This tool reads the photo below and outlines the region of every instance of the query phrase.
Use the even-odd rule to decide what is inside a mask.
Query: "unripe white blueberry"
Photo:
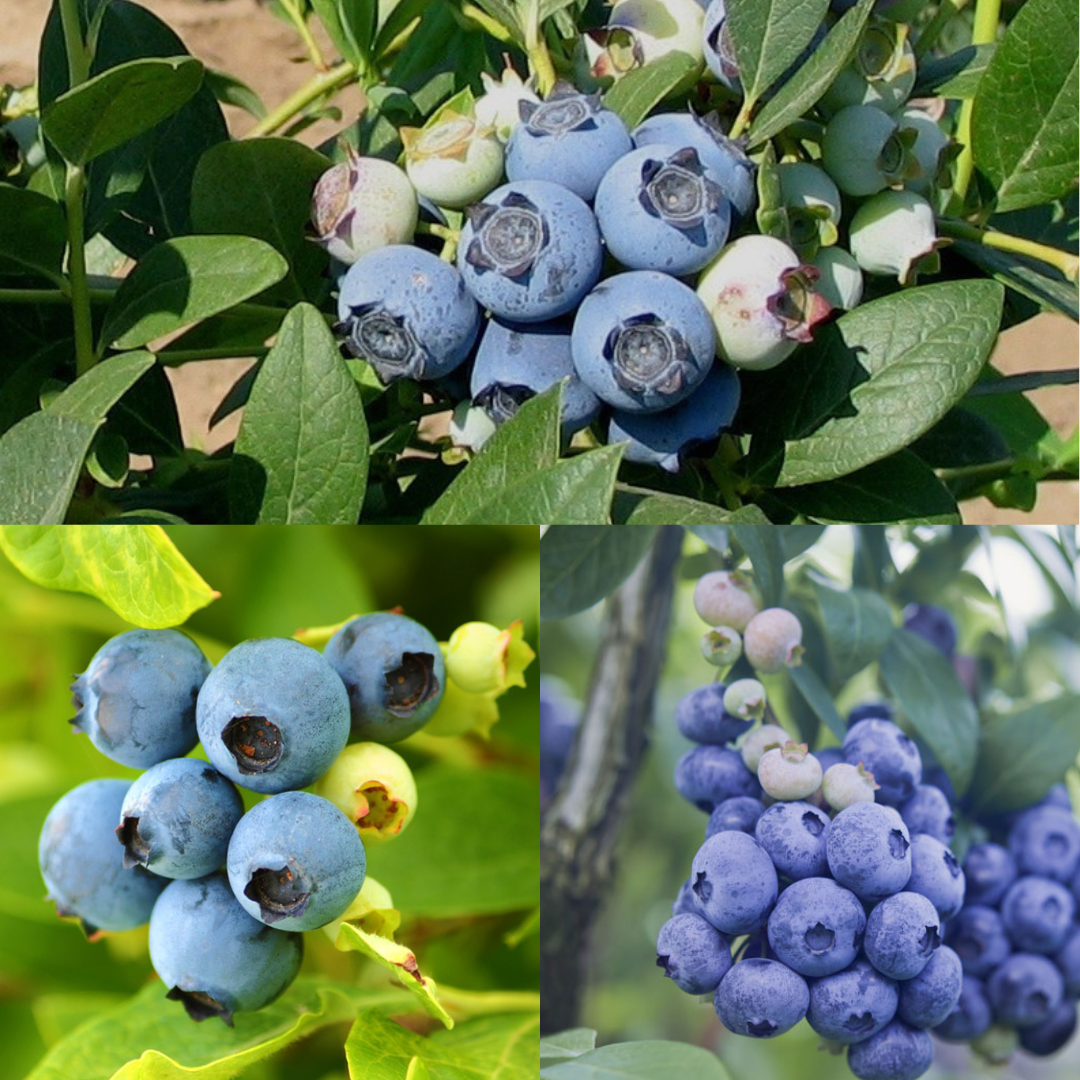
[[[807,744],[798,744],[788,740],[782,747],[767,750],[760,759],[757,771],[759,781],[767,794],[779,801],[804,800],[819,788],[822,777],[822,770],[817,758],[808,752]]]
[[[703,657],[711,665],[722,668],[734,664],[742,654],[742,640],[739,632],[728,626],[719,626],[708,631],[702,636],[700,646]]]
[[[697,0],[616,0],[611,6],[606,27],[584,33],[583,39],[591,73],[594,77],[620,77],[630,70],[641,67],[676,51],[693,58],[698,66],[696,74],[704,66],[703,49],[704,10]]]
[[[862,764],[856,765],[838,763],[829,767],[825,772],[821,782],[821,789],[824,799],[832,809],[839,811],[857,802],[874,801],[874,791],[880,786],[874,780],[873,774],[867,771]]]
[[[873,274],[897,277],[901,284],[913,283],[919,271],[935,272],[938,268],[936,225],[933,209],[925,199],[911,191],[885,191],[869,199],[857,210],[850,224],[850,243],[852,254],[862,269]]]
[[[764,724],[749,732],[745,737],[740,748],[741,755],[745,765],[749,771],[756,773],[762,756],[766,751],[775,747],[781,747],[791,739],[785,729],[775,724]]]
[[[697,613],[709,625],[717,627],[730,627],[741,633],[749,622],[761,609],[760,599],[751,578],[739,571],[721,571],[706,572],[695,585],[693,601]]]
[[[477,122],[492,129],[501,143],[506,143],[512,130],[520,121],[519,106],[521,101],[540,102],[535,92],[535,79],[531,76],[524,82],[514,69],[508,65],[499,80],[484,72],[480,75],[485,92],[475,103],[475,114]]]
[[[801,662],[802,650],[802,627],[797,617],[785,608],[769,608],[755,616],[746,627],[743,640],[744,654],[756,672],[768,674],[780,671],[785,667],[797,666]]]
[[[723,698],[723,704],[725,712],[743,719],[759,720],[764,714],[766,703],[766,692],[764,687],[757,679],[739,679],[730,684],[725,691]]]
[[[835,246],[821,248],[810,262],[821,274],[814,287],[835,309],[850,310],[861,302],[864,284],[862,271],[853,256],[842,248]]]

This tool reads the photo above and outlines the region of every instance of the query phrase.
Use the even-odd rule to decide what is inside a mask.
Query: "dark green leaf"
[[[813,584],[831,657],[837,676],[845,682],[879,657],[891,637],[893,626],[892,614],[888,604],[878,593],[860,588],[840,590],[829,587],[815,580]]]
[[[1080,321],[1080,308],[1078,304],[1077,288],[1041,262],[1010,252],[963,240],[956,240],[951,249],[1005,285],[1038,304],[1045,310],[1058,310],[1075,321]]]
[[[1015,16],[979,84],[972,111],[972,147],[977,168],[996,186],[998,212],[1049,202],[1076,187],[1080,165],[1080,130],[1077,123],[1078,101],[1078,61],[1077,46],[1080,18],[1071,0],[1028,0]]]
[[[109,430],[124,437],[132,453],[156,456],[179,455],[184,448],[176,402],[172,386],[161,364],[155,364],[129,389],[111,411],[109,418]]]
[[[208,87],[219,102],[240,108],[259,120],[266,116],[267,110],[256,92],[244,82],[226,72],[206,68],[204,76],[204,85]]]
[[[958,795],[963,795],[969,787],[975,763],[978,717],[973,703],[957,677],[949,660],[930,643],[906,630],[897,628],[880,656],[881,676],[906,719],[933,752],[951,780]]]
[[[337,0],[310,0],[311,7],[325,28],[330,39],[344,58],[363,70],[368,66],[375,34],[377,12],[381,5],[374,0],[351,0],[347,4]]]
[[[540,1043],[540,1068],[575,1057],[595,1049],[596,1034],[595,1030],[584,1028],[573,1028],[543,1037]]]
[[[111,357],[99,363],[65,389],[49,406],[48,411],[54,414],[67,416],[88,423],[100,423],[128,389],[154,364],[154,356],[148,352],[134,351]]]
[[[0,274],[30,274],[44,277],[58,283],[63,281],[62,266],[67,240],[66,222],[62,208],[51,199],[34,191],[0,183]]]
[[[811,710],[830,730],[841,743],[846,733],[846,725],[836,709],[832,696],[818,674],[805,661],[788,670],[793,683]]]
[[[644,556],[655,534],[655,528],[647,526],[618,529],[602,526],[551,526],[541,539],[540,601],[541,617],[545,619],[562,618],[592,606],[606,597],[627,578]]]
[[[1008,443],[996,428],[980,416],[960,406],[952,410],[934,427],[912,445],[912,451],[933,468],[956,468],[1003,460],[1010,456]],[[976,391],[980,384],[976,384],[972,391]]]
[[[366,488],[369,448],[367,428],[359,393],[321,313],[309,305],[298,305],[286,316],[277,342],[263,361],[247,404],[235,448],[230,487],[231,512],[234,522],[268,524],[356,524]]]
[[[705,525],[741,521],[767,524],[767,517],[755,506],[746,506],[734,511],[728,511],[718,506],[685,497],[621,485],[617,485],[613,509],[613,518],[616,524],[650,524]]]
[[[694,78],[700,66],[691,56],[680,51],[673,51],[642,67],[632,70],[619,79],[604,96],[604,105],[618,114],[630,128],[636,127],[656,105]]]
[[[46,345],[29,355],[26,360],[12,367],[7,377],[0,385],[0,435],[23,418],[37,411],[41,406],[41,389],[47,379],[61,376],[66,369],[74,367],[74,343],[69,339],[61,339],[50,345]]]
[[[753,566],[755,578],[765,607],[773,607],[781,601],[784,587],[783,565],[784,555],[776,528],[770,525],[732,524],[731,531]]]
[[[822,525],[785,525],[778,528],[785,563],[806,551],[820,539],[825,530],[826,526]]]
[[[954,99],[964,99],[973,97],[977,91],[981,78],[994,54],[996,43],[975,46],[969,45],[945,57],[926,57],[919,65],[913,97],[936,96]]]
[[[664,1041],[640,1041],[608,1045],[543,1069],[540,1074],[543,1080],[671,1080],[676,1077],[698,1080],[730,1080],[729,1074],[716,1056],[708,1050],[684,1043]]]

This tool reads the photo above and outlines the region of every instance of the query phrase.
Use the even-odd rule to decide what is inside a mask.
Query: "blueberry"
[[[591,201],[604,174],[615,161],[631,150],[632,144],[628,130],[618,115],[600,104],[599,95],[582,95],[568,85],[561,82],[541,104],[522,102],[520,110],[522,122],[513,129],[506,148],[506,174],[511,181],[534,180],[553,181],[563,185],[584,200]]]
[[[893,708],[886,702],[880,701],[878,702],[868,702],[858,705],[849,712],[847,719],[847,725],[849,729],[861,720],[873,718],[891,720],[893,716]]]
[[[678,914],[669,919],[660,930],[657,941],[657,963],[679,988],[690,994],[712,993],[731,966],[730,946],[726,938],[699,914]]]
[[[906,186],[925,197],[930,197],[936,188],[951,186],[950,170],[952,142],[936,120],[926,111],[918,107],[909,107],[902,110],[897,117],[902,132],[914,132],[915,141],[910,150],[918,164],[919,175],[907,181]]]
[[[197,709],[198,734],[213,766],[232,781],[253,791],[276,792],[307,786],[329,769],[348,739],[348,694],[331,666],[317,651],[292,639],[268,638],[246,641],[230,650],[210,674],[199,694]]]
[[[88,936],[99,930],[125,930],[146,923],[156,900],[168,882],[140,868],[124,869],[122,849],[117,845],[114,831],[130,781],[105,779],[85,782],[66,794],[50,809],[43,826],[39,843],[39,864],[43,878],[59,915],[79,917]]]
[[[594,209],[601,232],[611,255],[629,269],[663,271],[677,276],[699,271],[720,251],[727,239],[731,221],[731,207],[722,190],[718,175],[705,165],[694,148],[662,143],[634,149],[616,161],[604,176],[596,193]]]
[[[815,1032],[827,1039],[846,1044],[861,1042],[875,1034],[887,1025],[895,1016],[898,1000],[897,982],[881,975],[862,957],[843,970],[811,982],[807,1020]]]
[[[966,881],[966,903],[973,905],[997,906],[1009,886],[1018,877],[1018,868],[1012,854],[1003,846],[989,841],[970,846],[963,865]]]
[[[861,764],[856,766],[840,761],[824,772],[821,782],[820,792],[826,803],[834,810],[840,811],[857,802],[874,802],[874,793],[878,787],[872,773],[868,772]]]
[[[766,794],[774,799],[788,801],[805,799],[815,794],[821,785],[822,771],[817,759],[807,751],[807,743],[798,744],[790,740],[782,746],[767,750],[761,757],[758,767],[758,778]]]
[[[802,801],[776,802],[761,815],[755,829],[755,837],[771,858],[779,874],[793,880],[822,877],[828,874],[827,847],[830,825],[829,816],[817,807]]]
[[[124,846],[123,863],[126,868],[141,866],[163,877],[188,879],[205,876],[224,864],[230,837],[244,810],[242,799],[234,786],[213,767],[198,759],[182,758],[158,763],[133,782],[124,799],[115,833]]]
[[[713,745],[695,747],[682,756],[676,766],[674,777],[676,789],[690,802],[707,813],[711,813],[715,806],[733,796],[759,797],[761,792],[757,779],[746,769],[740,754],[733,750]]]
[[[744,633],[744,654],[756,673],[772,674],[799,664],[804,650],[802,646],[802,626],[797,616],[786,608],[775,607],[762,610],[750,620]]]
[[[698,912],[718,929],[729,935],[747,934],[763,925],[777,896],[778,883],[775,869],[768,855],[755,839],[742,832],[727,831],[718,833],[706,840],[694,857],[691,876],[692,890],[698,904]]]
[[[727,16],[725,0],[712,0],[707,9],[703,28],[704,40],[704,57],[708,69],[721,84],[734,93],[741,94],[741,85],[738,65],[726,21]]]
[[[822,164],[842,192],[854,196],[870,196],[892,185],[901,183],[917,165],[893,117],[870,105],[851,105],[837,112],[828,123],[822,141]]]
[[[814,751],[814,755],[817,759],[822,769],[823,775],[831,766],[844,762],[843,753],[841,747],[825,747]]]
[[[375,613],[353,619],[336,631],[324,649],[324,656],[343,681],[347,694],[353,734],[365,740],[386,743],[398,742],[418,730],[433,716],[440,703],[446,679],[443,655],[433,636],[417,622],[397,613]]]
[[[884,975],[899,980],[909,979],[919,974],[940,944],[940,920],[932,903],[920,894],[906,891],[897,893],[884,899],[873,908],[868,917],[864,945],[867,958]]]
[[[540,707],[540,741],[542,794],[545,800],[551,797],[565,768],[573,744],[579,721],[580,705],[571,698],[567,688],[550,676],[542,676],[539,689]]]
[[[448,104],[435,112],[422,128],[400,127],[399,133],[404,149],[405,170],[416,191],[443,207],[461,209],[490,191],[502,179],[504,156],[502,144],[490,127],[478,121],[475,115]]]
[[[911,875],[905,887],[908,891],[921,894],[928,898],[934,906],[942,921],[953,918],[960,910],[965,901],[965,876],[956,857],[942,842],[928,834],[920,833],[911,836]]]
[[[946,943],[954,949],[960,957],[965,973],[982,977],[990,974],[1011,952],[1012,948],[1000,915],[994,908],[978,905],[970,905],[962,909],[955,918],[949,921],[946,933]]]
[[[95,747],[111,759],[134,768],[145,768],[169,758],[182,757],[199,741],[195,725],[195,703],[200,688],[210,671],[210,665],[196,644],[179,631],[134,629],[112,638],[96,652],[85,672],[72,683],[73,700],[78,712],[71,722],[75,731],[88,734]]]
[[[1047,957],[1031,953],[1017,952],[1006,958],[986,980],[987,997],[998,1021],[1020,1028],[1040,1023],[1047,1020],[1063,999],[1064,987],[1062,975]]]
[[[936,222],[931,204],[915,192],[887,190],[875,195],[860,206],[851,220],[849,243],[851,253],[862,270],[875,275],[896,277],[901,285],[913,284],[920,272],[935,272],[939,267]]]
[[[749,622],[761,609],[761,600],[752,578],[740,571],[728,571],[720,570],[706,573],[696,582],[693,595],[693,601],[696,612],[710,626],[729,626],[740,633],[744,631]]]
[[[942,607],[930,604],[913,603],[904,608],[904,628],[921,637],[947,656],[952,656],[955,652],[958,635],[956,623],[950,613]]]
[[[589,425],[599,415],[600,400],[578,377],[573,365],[570,343],[570,323],[561,321],[519,324],[504,322],[492,317],[488,322],[481,337],[470,379],[470,390],[474,404],[484,408],[496,423],[500,424],[513,417],[523,402],[565,379],[562,400],[561,427],[563,440],[569,441],[573,433]]]
[[[761,759],[768,750],[777,747],[781,747],[791,740],[785,729],[776,724],[763,724],[752,729],[740,743],[740,753],[744,763],[755,776]]]
[[[1001,902],[1001,915],[1005,929],[1017,950],[1025,952],[1053,953],[1063,945],[1071,927],[1076,905],[1072,894],[1058,881],[1034,875],[1026,875],[1019,878],[1008,888]]]
[[[714,1005],[719,1020],[733,1033],[759,1038],[771,1038],[788,1031],[805,1016],[809,1002],[809,991],[805,980],[782,963],[768,959],[746,959],[734,965],[721,982],[715,994]]]
[[[369,252],[352,265],[342,280],[338,301],[339,329],[346,334],[345,346],[353,356],[367,361],[384,385],[400,379],[427,380],[443,377],[458,367],[468,355],[479,330],[479,311],[460,274],[452,266],[431,253],[409,245],[391,245]]]
[[[1080,826],[1069,810],[1052,805],[1034,807],[1021,814],[1009,831],[1008,846],[1016,861],[1020,873],[1037,874],[1067,883],[1080,866]]]
[[[1070,1000],[1063,1000],[1050,1014],[1046,1019],[1037,1024],[1021,1028],[1019,1032],[1020,1046],[1031,1054],[1039,1056],[1048,1056],[1063,1048],[1070,1040],[1077,1027],[1077,1004]]]
[[[731,425],[739,404],[740,390],[738,378],[733,368],[716,362],[706,378],[688,398],[671,408],[659,413],[650,413],[615,411],[611,417],[607,442],[611,444],[628,440],[624,459],[644,464],[655,464],[672,473],[679,471],[686,452],[699,445],[712,442]]]
[[[711,813],[706,828],[706,839],[719,832],[735,830],[754,835],[755,826],[765,809],[760,799],[747,796],[736,796],[720,802]]]
[[[948,844],[952,839],[954,832],[954,821],[948,799],[940,789],[927,783],[916,784],[913,794],[899,806],[899,811],[913,837],[917,834],[924,833],[932,836],[944,844]]]
[[[877,900],[903,889],[911,875],[910,835],[898,812],[894,808],[871,802],[858,802],[839,812],[829,827],[826,848],[829,868],[834,878],[865,901]]]
[[[947,946],[940,946],[932,955],[920,973],[913,978],[899,983],[898,1016],[909,1026],[919,1028],[930,1028],[942,1023],[952,1014],[959,1004],[963,980],[962,964],[956,953]]]
[[[191,1019],[198,1021],[217,1016],[231,1027],[234,1012],[257,1010],[270,1003],[288,987],[298,972],[303,955],[302,936],[281,933],[252,918],[238,905],[223,875],[217,874],[199,879],[171,881],[154,907],[150,924],[149,947],[152,966],[168,988],[167,999],[180,1000]]]
[[[885,18],[872,18],[864,27],[851,59],[836,75],[821,100],[821,106],[832,113],[848,105],[870,105],[889,113],[898,110],[911,94],[916,78],[916,63],[907,28]]]
[[[843,742],[844,760],[851,764],[862,763],[873,775],[880,788],[876,795],[877,801],[892,806],[898,806],[913,796],[922,776],[922,762],[917,746],[898,726],[885,719],[870,718],[857,722],[848,731]]]
[[[693,290],[674,278],[652,271],[630,271],[607,278],[583,299],[575,318],[572,337],[574,363],[580,377],[601,399],[621,411],[652,412],[670,408],[691,395],[712,366],[716,343],[712,320]]]
[[[1070,930],[1064,942],[1054,955],[1053,959],[1063,976],[1067,996],[1074,998],[1080,997],[1080,925],[1074,925]]]
[[[253,917],[280,930],[299,931],[320,927],[340,916],[353,900],[363,884],[366,866],[365,850],[356,828],[336,806],[321,797],[301,791],[289,791],[264,799],[244,815],[230,839],[227,862],[229,883],[238,902]]]
[[[945,770],[940,765],[932,764],[929,759],[924,761],[923,774],[923,783],[936,787],[945,795],[950,805],[955,805],[958,801],[954,787]]]
[[[797,252],[807,258],[812,258],[820,249],[836,244],[838,237],[838,226],[841,214],[841,198],[839,190],[826,172],[818,166],[800,162],[782,163],[778,168],[782,205],[786,216],[788,240]]]
[[[698,914],[698,909],[696,899],[692,890],[692,879],[687,879],[680,887],[679,893],[672,905],[672,916],[687,913]]]
[[[866,924],[866,917],[861,904],[855,895],[828,878],[812,877],[793,882],[781,893],[768,921],[768,940],[778,958],[799,974],[810,977],[831,975],[847,967],[858,955]]]
[[[948,1041],[955,1042],[968,1042],[976,1038],[989,1028],[993,1020],[993,1015],[986,994],[984,982],[980,978],[964,973],[961,991],[958,1003],[949,1016],[935,1027],[935,1034]]]
[[[926,1031],[911,1028],[898,1020],[894,1020],[871,1037],[850,1047],[847,1054],[848,1067],[859,1080],[912,1080],[923,1075],[930,1067],[933,1057],[933,1045]]]

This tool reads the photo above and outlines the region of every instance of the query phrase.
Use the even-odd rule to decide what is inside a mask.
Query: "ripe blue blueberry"
[[[913,978],[899,983],[898,1016],[909,1026],[919,1028],[933,1027],[945,1021],[959,1005],[963,980],[962,964],[956,953],[947,946],[941,946],[934,952],[921,972]]]
[[[1006,958],[986,980],[987,998],[998,1021],[1021,1029],[1047,1020],[1063,999],[1064,987],[1061,973],[1046,956],[1018,951]]]
[[[857,958],[866,925],[866,917],[861,904],[854,894],[825,877],[812,877],[793,882],[781,893],[768,921],[768,941],[779,959],[801,975],[812,977],[831,975],[845,968]]]
[[[932,903],[921,894],[904,891],[885,898],[872,909],[867,920],[864,948],[868,959],[883,975],[899,980],[914,978],[923,969],[933,953],[940,945],[940,920]]]
[[[675,769],[674,780],[676,788],[684,798],[707,813],[711,813],[715,806],[727,799],[736,796],[760,797],[761,789],[756,777],[746,769],[741,756],[737,751],[714,745],[703,745],[690,750],[679,759]]]
[[[1001,902],[1001,917],[1006,930],[1016,949],[1025,952],[1054,953],[1063,945],[1070,930],[1075,912],[1075,901],[1071,893],[1059,882],[1035,875],[1020,876],[1008,889]]]
[[[724,831],[707,839],[694,857],[691,874],[692,890],[697,902],[699,913],[718,929],[729,935],[745,934],[762,927],[777,897],[778,885],[776,871],[768,855],[755,839],[740,831]]]
[[[597,418],[601,402],[578,377],[573,365],[570,343],[570,325],[568,321],[516,324],[491,318],[482,333],[470,379],[470,391],[474,404],[484,408],[496,423],[500,424],[513,417],[523,402],[565,379],[562,401],[561,423],[562,437],[566,440]]]
[[[457,264],[469,292],[498,318],[520,322],[535,322],[553,319],[574,309],[599,278],[602,260],[602,245],[599,230],[590,208],[572,191],[547,179],[515,180],[494,190],[481,201],[471,206],[459,242]]]
[[[579,722],[580,705],[571,698],[567,689],[551,676],[542,676],[539,689],[540,709],[540,728],[541,780],[542,796],[545,800],[549,798],[557,786],[569,757]]]
[[[872,773],[879,786],[876,796],[877,801],[892,806],[899,806],[913,796],[922,778],[922,762],[917,746],[898,726],[885,719],[869,718],[856,723],[848,730],[843,743],[845,761],[851,764],[861,763]]]
[[[807,1020],[815,1032],[827,1039],[846,1044],[861,1042],[884,1028],[895,1016],[898,1000],[897,983],[880,974],[862,957],[843,970],[811,982]]]
[[[859,1080],[915,1080],[929,1070],[933,1057],[933,1045],[926,1031],[910,1028],[899,1020],[893,1020],[883,1029],[869,1038],[850,1047],[847,1054],[848,1067]]]
[[[629,133],[619,115],[601,106],[599,95],[580,94],[569,84],[559,84],[541,104],[523,101],[520,107],[521,122],[512,130],[506,149],[506,173],[509,181],[536,180],[554,181],[568,188],[583,200],[591,201],[604,174],[613,163],[633,147]]]
[[[916,784],[913,794],[899,806],[899,811],[912,836],[922,833],[930,835],[944,844],[948,844],[952,839],[954,831],[954,822],[952,812],[948,799],[940,789],[927,783]]]
[[[711,813],[706,828],[706,838],[723,831],[737,830],[754,836],[756,823],[765,809],[760,799],[747,796],[736,796],[720,802]]]
[[[408,245],[390,245],[367,253],[351,266],[341,282],[338,304],[339,328],[346,335],[345,346],[352,355],[368,362],[384,385],[400,379],[427,380],[443,377],[458,367],[469,353],[479,329],[479,311],[460,274],[453,267],[430,252]]]
[[[89,780],[68,792],[50,809],[43,826],[39,843],[39,864],[43,878],[59,915],[79,917],[88,936],[99,930],[127,930],[147,922],[156,899],[168,882],[140,868],[124,869],[122,849],[118,846],[114,832],[130,782],[124,779]]]
[[[934,646],[947,656],[952,656],[955,652],[958,634],[955,620],[945,608],[930,604],[914,603],[906,606],[903,613],[905,629],[916,634]]]
[[[364,740],[385,743],[397,742],[419,730],[431,717],[441,702],[446,679],[442,653],[432,635],[420,624],[402,615],[393,613],[376,613],[355,618],[337,630],[324,649],[324,655],[346,687],[353,734]]]
[[[1062,974],[1064,982],[1066,995],[1072,998],[1080,998],[1080,925],[1074,925],[1062,945],[1053,956],[1054,961]]]
[[[607,442],[611,444],[628,440],[625,460],[646,464],[655,464],[674,474],[680,469],[685,454],[696,446],[713,441],[730,426],[737,410],[740,398],[740,387],[736,372],[725,364],[717,362],[701,384],[688,398],[671,408],[659,413],[614,411],[610,420]]]
[[[982,979],[966,973],[963,976],[961,992],[958,1003],[949,1016],[935,1027],[935,1034],[950,1042],[967,1042],[976,1038],[989,1028],[993,1020],[993,1014],[986,993],[985,985]]]
[[[200,739],[214,768],[234,782],[253,791],[276,792],[307,786],[327,771],[346,743],[349,732],[349,700],[340,679],[322,654],[292,639],[268,638],[248,640],[230,650],[210,674],[200,692],[197,705],[197,721]]]
[[[1065,882],[1069,881],[1080,865],[1080,826],[1069,810],[1053,805],[1036,807],[1021,814],[1009,831],[1008,846],[1016,861],[1020,873],[1037,874]]]
[[[638,148],[618,159],[605,174],[596,193],[594,211],[609,252],[628,269],[662,271],[675,275],[687,275],[703,268],[722,249],[730,230],[731,210],[716,173],[703,164],[695,148],[661,143]]]
[[[952,783],[943,767],[937,764],[933,764],[929,757],[924,763],[923,770],[923,783],[931,785],[939,789],[945,796],[950,805],[955,805],[959,801]]]
[[[946,943],[956,951],[961,960],[965,973],[982,977],[987,976],[1013,951],[999,912],[990,907],[979,905],[971,905],[963,908],[947,926]]]
[[[921,894],[928,898],[934,906],[942,921],[953,918],[960,910],[965,901],[965,877],[957,859],[945,844],[929,834],[919,833],[911,836],[911,875],[905,887],[908,891]]]
[[[712,993],[731,966],[730,946],[725,936],[698,914],[678,914],[669,919],[660,930],[657,941],[657,963],[679,988],[690,994]]]
[[[687,738],[698,743],[720,745],[732,742],[751,728],[753,723],[730,715],[723,709],[723,697],[726,687],[721,683],[710,683],[689,692],[680,699],[675,712],[676,723],[681,733]]]
[[[227,863],[229,883],[238,902],[253,917],[277,929],[295,931],[318,928],[339,917],[352,902],[364,882],[366,864],[364,846],[354,825],[340,810],[327,800],[306,792],[290,791],[264,799],[243,816],[229,843]]]
[[[823,775],[832,766],[836,764],[844,763],[843,753],[841,747],[826,747],[814,751],[814,755],[817,759],[822,769]]]
[[[822,877],[828,874],[827,846],[831,820],[825,812],[807,802],[797,801],[786,801],[773,804],[761,815],[755,828],[755,837],[771,858],[779,874],[793,880]]]
[[[140,866],[163,877],[188,879],[205,876],[224,865],[230,836],[244,812],[242,799],[233,784],[213,767],[198,759],[182,758],[158,763],[134,781],[123,800],[120,823],[114,830],[123,846],[123,863],[126,868]]]
[[[874,802],[858,802],[839,812],[833,820],[828,831],[826,848],[829,868],[836,880],[867,902],[894,894],[905,887],[911,875],[910,835],[898,812],[893,808]]]
[[[704,379],[712,364],[717,340],[709,314],[691,288],[674,278],[654,271],[630,271],[607,278],[583,299],[575,318],[572,336],[573,360],[579,375],[604,402],[624,411],[650,412],[668,409],[687,398]]]
[[[151,961],[162,982],[168,987],[167,999],[180,1000],[191,1019],[199,1021],[218,1015],[231,1028],[234,1012],[258,1010],[271,1002],[286,989],[298,973],[303,953],[302,935],[281,933],[252,918],[238,905],[223,875],[170,882],[156,904],[150,922],[149,945]]]
[[[1019,1032],[1019,1044],[1028,1052],[1037,1056],[1048,1056],[1063,1048],[1070,1040],[1077,1027],[1077,1004],[1070,1000],[1063,1000],[1043,1022],[1021,1028]]]
[[[1007,889],[1018,876],[1018,868],[1012,855],[1004,846],[991,842],[983,842],[971,846],[968,850],[963,866],[966,882],[966,902],[970,905],[997,906]]]
[[[696,900],[692,888],[692,879],[687,879],[681,886],[676,898],[672,905],[672,916],[684,913],[699,913]]]
[[[135,768],[146,768],[158,762],[187,754],[199,740],[195,725],[195,702],[200,688],[210,671],[210,665],[194,641],[178,631],[136,629],[112,638],[96,652],[85,672],[77,677],[71,688],[78,713],[71,721],[75,731],[88,734],[94,745],[109,758]]]
[[[867,702],[854,707],[849,713],[847,719],[847,725],[849,729],[855,724],[864,719],[877,718],[888,720],[893,720],[893,709],[889,703],[882,701]]]
[[[733,1033],[759,1038],[772,1038],[789,1030],[805,1016],[809,1002],[809,991],[805,980],[781,962],[768,959],[746,959],[734,965],[721,982],[715,994],[714,1007],[721,1022]]]

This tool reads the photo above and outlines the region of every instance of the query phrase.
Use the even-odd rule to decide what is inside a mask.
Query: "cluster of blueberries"
[[[112,760],[146,771],[133,782],[106,778],[83,783],[62,797],[46,816],[39,844],[40,870],[60,915],[79,917],[86,932],[132,929],[149,921],[150,960],[169,992],[195,1021],[218,1015],[231,1026],[233,1012],[261,1009],[293,981],[302,960],[302,933],[338,919],[355,899],[365,880],[364,818],[354,821],[329,799],[302,790],[326,776],[352,736],[378,743],[397,742],[428,722],[441,701],[445,677],[441,648],[426,628],[398,613],[378,613],[355,618],[338,629],[321,653],[293,639],[253,639],[233,647],[213,669],[195,642],[177,630],[131,630],[109,640],[71,687],[78,712],[71,724]],[[237,786],[268,796],[246,812]],[[185,757],[200,741],[209,761]]]
[[[776,724],[758,722],[765,714],[765,691],[752,679],[710,684],[686,694],[675,711],[679,731],[698,745],[679,759],[674,784],[686,799],[709,814],[704,841],[657,940],[657,963],[682,991],[712,995],[717,1017],[733,1033],[760,1038],[779,1036],[803,1019],[836,1050],[846,1048],[849,1068],[860,1080],[913,1080],[928,1070],[934,1054],[929,1030],[948,1040],[975,1042],[995,1024],[995,1053],[1000,1055],[1003,1036],[1036,1055],[1060,1050],[1075,1029],[1080,988],[1080,928],[1074,920],[1080,898],[1080,830],[1060,784],[1040,804],[994,823],[1000,841],[974,844],[962,866],[952,851],[955,794],[943,769],[925,765],[918,746],[894,723],[887,702],[868,703],[852,710],[843,744],[810,754]],[[757,601],[752,582],[722,571],[704,576],[695,591],[695,607],[712,629],[702,640],[702,653],[720,667],[730,662],[742,627],[743,653],[760,672],[751,641]],[[950,653],[956,646],[955,625],[942,609],[917,605],[905,613],[907,627]],[[789,639],[787,663],[798,662]]]
[[[458,401],[467,375],[469,400],[457,408],[451,433],[457,443],[475,450],[530,397],[565,379],[561,424],[564,440],[591,424],[598,437],[627,444],[626,459],[676,472],[689,448],[713,442],[733,422],[741,396],[737,369],[761,370],[782,363],[833,308],[852,308],[862,299],[862,271],[908,279],[936,244],[929,195],[949,143],[935,120],[917,109],[902,110],[915,81],[914,55],[902,26],[875,17],[868,25],[854,57],[819,106],[825,125],[818,160],[785,160],[778,167],[780,205],[769,208],[778,226],[767,235],[755,234],[756,169],[739,142],[726,137],[715,114],[659,112],[631,130],[598,97],[561,82],[542,102],[511,70],[479,100],[460,96],[421,129],[402,129],[404,167],[354,154],[325,173],[315,193],[313,216],[321,241],[346,267],[339,281],[338,326],[348,353],[368,361],[384,385],[403,378],[440,385]],[[606,43],[592,74],[620,74],[612,52],[629,40],[632,67],[656,57],[659,39],[697,58],[703,70],[736,94],[740,84],[727,33],[725,0],[652,5],[616,0],[607,26],[584,39]],[[413,242],[421,209],[427,212],[426,233],[453,237],[440,207],[465,210],[454,264]],[[843,195],[864,199],[851,222],[848,252],[838,245]]]

